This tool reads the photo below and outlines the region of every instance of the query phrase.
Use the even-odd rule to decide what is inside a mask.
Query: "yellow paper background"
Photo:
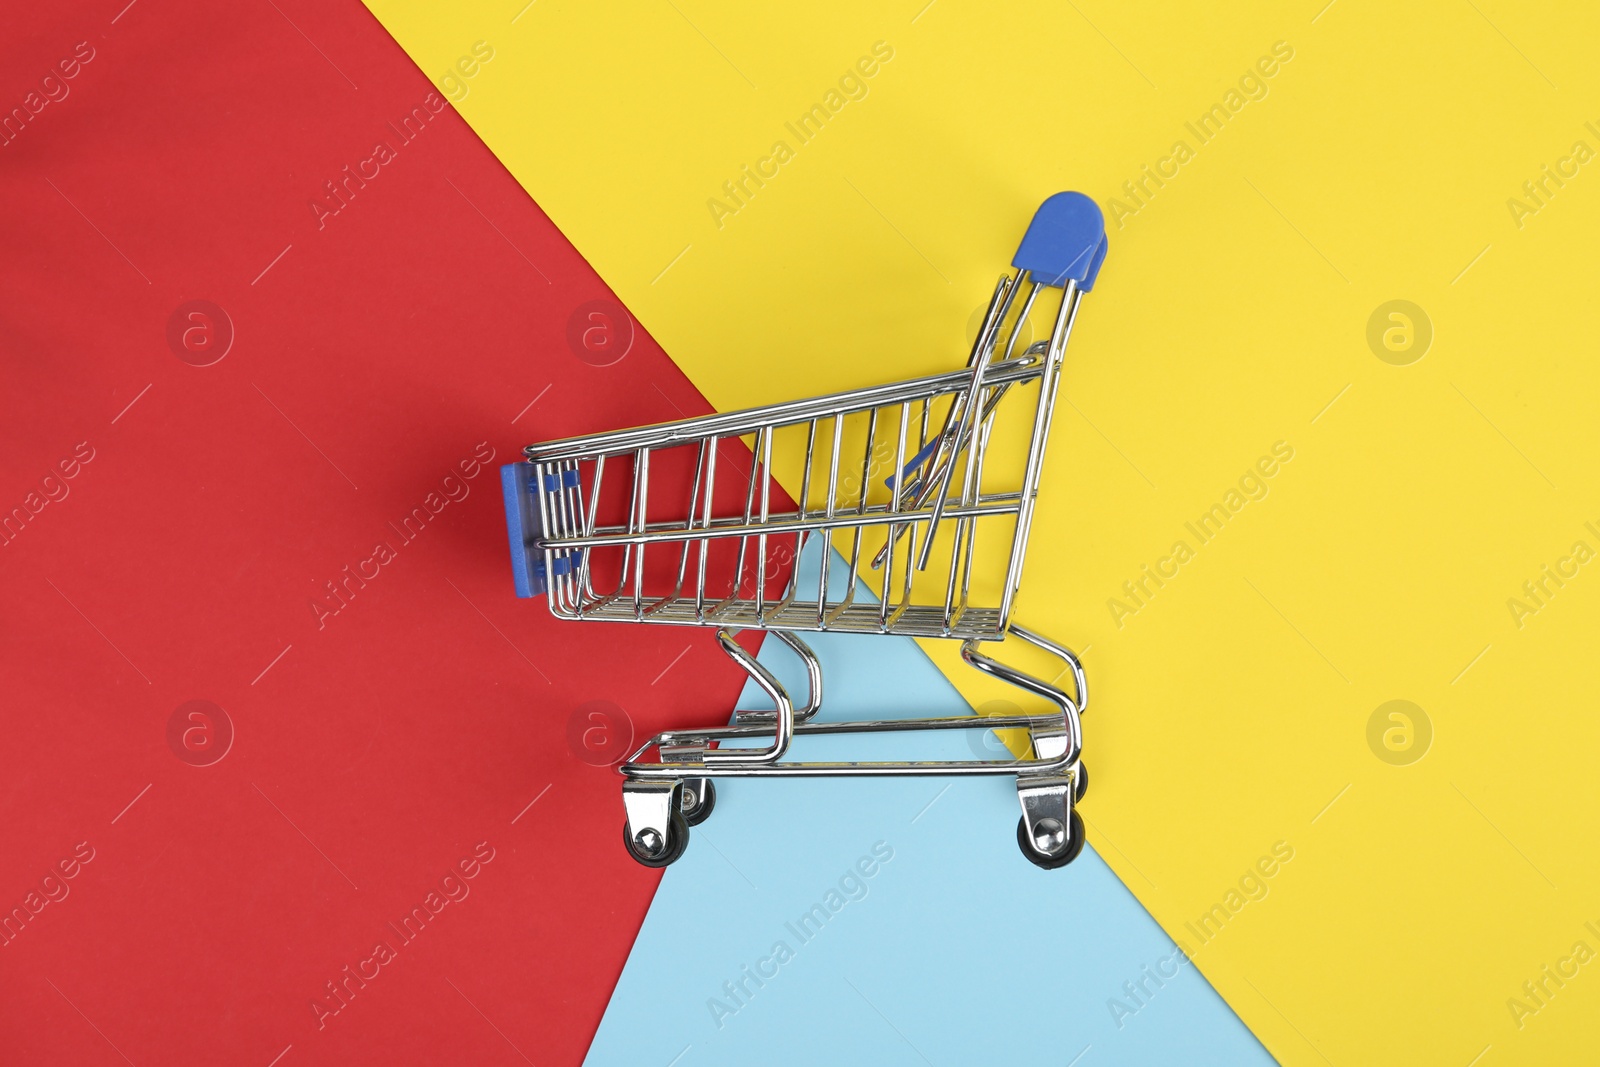
[[[946,370],[962,363],[969,324],[1042,197],[1072,187],[1106,203],[1183,139],[1195,155],[1135,213],[1110,224],[1111,254],[1072,341],[1018,618],[1084,651],[1095,696],[1086,720],[1090,840],[1283,1063],[1583,1063],[1600,1041],[1600,963],[1585,963],[1559,987],[1541,976],[1582,942],[1599,953],[1600,860],[1597,856],[1595,637],[1600,636],[1600,562],[1587,562],[1518,620],[1507,603],[1581,542],[1600,550],[1596,359],[1595,240],[1600,233],[1600,162],[1587,162],[1538,206],[1522,191],[1581,142],[1600,150],[1600,79],[1592,59],[1600,18],[1590,6],[1458,2],[1195,6],[937,3],[770,5],[684,0],[626,4],[368,2],[435,83],[480,40],[495,52],[468,80],[459,110],[719,410]],[[1367,345],[1368,316],[1396,298],[1420,305],[1434,329],[1427,355],[1405,367],[1382,362]],[[1431,749],[1410,766],[1385,763],[1368,744],[1368,718],[1396,698],[1420,705],[1433,727]],[[1207,545],[1186,529],[1280,440],[1295,452]],[[807,145],[785,130],[881,40],[894,54]],[[1294,54],[1204,146],[1186,126],[1215,104],[1280,41]],[[1295,852],[1205,945],[1188,929],[1280,842]],[[720,227],[706,202],[781,139],[795,154]],[[1137,612],[1116,620],[1107,602],[1182,539],[1196,552]],[[975,704],[1000,696],[938,642],[925,647]],[[996,917],[1019,937],[1039,917]],[[1509,997],[1539,1009],[1515,1019]],[[1514,195],[1539,210],[1513,216]]]

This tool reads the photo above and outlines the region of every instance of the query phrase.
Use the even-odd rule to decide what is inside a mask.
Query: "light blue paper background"
[[[716,809],[693,831],[686,855],[666,871],[587,1057],[590,1065],[783,1065],[790,1064],[957,1065],[1007,1062],[1082,1067],[1104,1064],[1271,1064],[1269,1055],[1095,852],[1092,828],[1083,854],[1066,869],[1042,871],[1020,855],[1015,829],[1020,813],[1013,778],[718,779]],[[824,719],[898,718],[969,714],[971,709],[910,638],[822,634],[804,635],[822,660],[825,685]],[[1005,757],[992,733],[949,731],[797,739],[790,759],[968,759]],[[759,656],[799,700],[806,683],[798,658],[776,640],[767,640]],[[802,558],[800,581],[817,581],[817,552]],[[770,707],[760,690],[749,684],[739,706]],[[1093,711],[1085,716],[1086,764],[1093,764]],[[800,928],[799,920],[819,904],[827,917]]]

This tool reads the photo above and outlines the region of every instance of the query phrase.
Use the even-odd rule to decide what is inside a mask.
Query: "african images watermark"
[[[1218,102],[1184,125],[1188,137],[1175,140],[1168,152],[1153,163],[1141,165],[1140,174],[1122,184],[1122,196],[1113,196],[1104,202],[1104,213],[1120,230],[1126,225],[1125,220],[1142,211],[1165,185],[1180,174],[1183,167],[1197,157],[1248,104],[1266,99],[1269,93],[1269,81],[1296,55],[1293,48],[1286,40],[1273,43],[1269,54],[1263,55],[1238,78],[1236,87],[1230,87]]]
[[[1142,611],[1165,586],[1179,575],[1182,567],[1196,557],[1198,548],[1208,544],[1250,503],[1264,500],[1270,492],[1269,482],[1295,455],[1295,449],[1286,441],[1274,442],[1270,454],[1261,456],[1222,496],[1196,519],[1184,524],[1194,543],[1182,538],[1174,542],[1168,553],[1149,564],[1142,565],[1139,576],[1123,583],[1123,595],[1107,598],[1107,607],[1118,630],[1123,629],[1126,619]]]
[[[169,718],[166,730],[166,737],[169,748],[182,762],[195,767],[207,767],[221,761],[230,751],[234,738],[234,728],[230,715],[219,705],[209,700],[198,699],[188,701],[176,708]]]
[[[234,325],[226,310],[210,300],[199,299],[185,302],[177,307],[169,317],[166,332],[169,349],[178,358],[193,367],[208,367],[218,362],[228,354],[234,339]]]
[[[496,58],[494,48],[480,39],[471,46],[470,55],[463,55],[442,75],[437,83],[452,103],[458,103],[466,99],[471,90],[470,81],[480,73],[481,67]]]
[[[894,848],[882,840],[871,845],[871,855],[863,855],[837,879],[836,886],[828,889],[822,899],[796,919],[785,923],[784,927],[794,942],[792,946],[788,938],[777,940],[768,953],[751,965],[742,965],[737,976],[723,984],[722,991],[726,999],[708,998],[707,1008],[718,1030],[723,1029],[726,1020],[750,1004],[756,995],[778,976],[782,967],[796,957],[797,949],[817,937],[827,923],[850,903],[865,899],[869,892],[869,883],[894,856]]]
[[[1567,554],[1558,557],[1551,563],[1544,563],[1536,575],[1523,583],[1521,595],[1507,598],[1507,608],[1517,629],[1523,629],[1529,618],[1538,614],[1571,581],[1581,573],[1581,568],[1596,557],[1595,549],[1581,538],[1572,544]],[[1600,539],[1600,531],[1593,522],[1585,522],[1585,529],[1595,538]]]
[[[1523,983],[1520,996],[1507,998],[1506,1005],[1516,1030],[1523,1030],[1528,1019],[1537,1015],[1552,1002],[1568,983],[1577,978],[1586,964],[1596,958],[1596,952],[1587,941],[1580,939],[1573,944],[1568,954],[1557,959],[1554,964],[1543,964],[1534,978]],[[1584,927],[1590,935],[1600,938],[1600,928],[1592,921],[1585,921]]]
[[[1172,953],[1142,967],[1139,975],[1123,983],[1121,994],[1107,999],[1107,1008],[1120,1031],[1128,1020],[1147,1007],[1166,984],[1177,977],[1183,963],[1191,962],[1198,950],[1211,942],[1250,904],[1264,901],[1270,893],[1270,881],[1295,857],[1295,850],[1286,840],[1273,843],[1269,854],[1262,855],[1229,888],[1220,902],[1216,903],[1195,922],[1186,922],[1184,927],[1199,940],[1194,950],[1184,941],[1175,941]]]
[[[63,902],[70,893],[69,882],[81,873],[82,867],[93,861],[97,852],[85,841],[74,846],[72,854],[58,861],[39,881],[37,888],[32,888],[22,897],[21,902],[0,918],[0,947],[8,947],[50,904]]]
[[[583,762],[596,767],[607,767],[615,765],[625,758],[632,749],[634,725],[627,711],[612,701],[604,699],[586,701],[574,708],[567,721],[567,738],[570,752]]]
[[[1527,219],[1539,213],[1569,182],[1578,176],[1583,166],[1596,157],[1595,150],[1585,141],[1580,139],[1573,142],[1567,154],[1558,157],[1553,164],[1542,164],[1539,173],[1522,184],[1521,195],[1507,198],[1507,207],[1516,229],[1523,230]],[[1593,137],[1600,138],[1600,131],[1592,121],[1586,121],[1583,126]]]
[[[396,524],[390,521],[389,527],[398,537],[393,543],[387,539],[377,542],[367,557],[344,566],[335,579],[323,581],[324,591],[307,601],[319,631],[325,628],[328,619],[338,615],[351,605],[359,592],[383,573],[383,569],[398,558],[398,550],[416,540],[431,523],[452,503],[461,503],[471,494],[470,482],[478,476],[495,457],[495,449],[487,442],[479,442],[472,454],[456,463],[456,468],[442,478],[438,489],[432,490]]]
[[[574,309],[567,322],[566,335],[569,350],[586,364],[596,367],[612,366],[627,356],[636,337],[633,318],[621,304],[608,298],[586,301]]]
[[[1109,998],[1107,1006],[1118,1029],[1124,1029],[1127,1020],[1146,1008],[1167,983],[1177,978],[1183,965],[1191,962],[1190,957],[1182,946],[1175,943],[1171,954],[1159,958],[1152,964],[1143,964],[1140,974],[1122,984],[1122,996]]]
[[[350,1006],[360,991],[379,978],[387,966],[399,958],[399,950],[408,946],[453,903],[463,902],[471,892],[470,884],[496,856],[496,851],[486,840],[474,846],[472,854],[461,859],[439,879],[437,889],[430,889],[421,901],[397,922],[387,922],[385,933],[374,945],[368,956],[342,968],[337,978],[326,982],[326,992],[310,1000],[310,1007],[316,1017],[318,1030],[325,1029],[328,1020]]]
[[[1417,362],[1427,354],[1433,338],[1433,325],[1425,310],[1412,301],[1397,299],[1380,304],[1369,317],[1366,329],[1366,337],[1369,348],[1380,360],[1392,366],[1408,366]]]
[[[81,41],[74,45],[71,55],[61,59],[38,80],[38,89],[29,89],[19,104],[0,114],[0,147],[7,147],[20,136],[24,129],[38,118],[50,104],[63,102],[70,95],[71,87],[69,83],[81,73],[81,67],[96,59],[97,51],[86,41]]]
[[[1412,701],[1398,699],[1388,701],[1378,706],[1369,717],[1365,730],[1368,747],[1381,761],[1392,766],[1408,766],[1422,759],[1430,749],[1434,733],[1431,717],[1419,706]]]
[[[796,158],[798,148],[808,144],[851,103],[865,100],[870,90],[868,83],[896,55],[893,47],[881,40],[873,43],[869,55],[863,55],[837,79],[836,87],[830,87],[820,100],[784,126],[790,139],[776,139],[767,153],[752,164],[741,165],[738,175],[722,184],[721,194],[708,198],[706,206],[718,231],[724,227],[726,218],[734,216],[751,202],[759,191],[779,176],[783,167]]]
[[[61,459],[39,479],[38,487],[27,492],[20,503],[0,516],[0,547],[7,547],[52,503],[62,503],[70,494],[71,488],[69,484],[96,455],[94,448],[86,441],[76,443],[71,454]]]
[[[308,205],[316,221],[318,231],[324,229],[328,219],[339,214],[353,202],[359,192],[380,176],[383,168],[398,158],[398,150],[412,142],[423,133],[429,122],[445,109],[446,103],[436,92],[429,92],[420,105],[414,106],[409,113],[398,120],[399,127],[392,121],[386,124],[393,137],[393,143],[387,139],[377,141],[366,158],[360,159],[353,165],[345,164],[336,179],[323,181],[325,194],[309,200]]]

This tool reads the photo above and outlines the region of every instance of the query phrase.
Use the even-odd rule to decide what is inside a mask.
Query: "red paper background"
[[[0,1062],[111,1064],[573,1063],[581,1059],[659,877],[624,856],[617,777],[569,745],[569,721],[581,704],[610,700],[643,732],[724,718],[742,682],[703,630],[558,624],[539,602],[513,600],[496,468],[528,441],[702,413],[708,406],[641,328],[620,362],[595,367],[568,344],[568,319],[587,301],[616,299],[448,106],[407,144],[391,128],[434,90],[359,4],[269,0],[109,3],[12,6],[0,49],[0,108],[20,107],[80,41],[95,53],[0,149],[4,212],[0,509],[24,508],[0,544],[0,683],[8,742],[0,752],[0,910],[67,894],[14,924],[0,951]],[[192,299],[222,307],[236,335],[224,359],[200,368],[178,358],[168,340],[169,317]],[[191,699],[219,704],[235,733],[221,761],[194,767],[169,740],[169,720]],[[392,928],[483,841],[494,857],[403,947]],[[383,140],[396,156],[321,225],[309,202]],[[321,1026],[312,1003],[383,940],[398,951]],[[382,541],[395,555],[332,616],[310,606]],[[412,541],[396,532],[402,517],[461,488]],[[495,456],[473,479],[443,480],[481,445]],[[84,841],[94,856],[68,879],[45,880]],[[64,480],[57,465],[77,449],[93,457]]]

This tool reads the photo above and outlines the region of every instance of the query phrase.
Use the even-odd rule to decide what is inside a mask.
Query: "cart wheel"
[[[695,794],[686,788],[682,794],[684,802],[683,813],[687,825],[691,827],[701,824],[712,814],[716,800],[716,793],[713,781],[707,779],[703,781],[702,799],[691,807]]]
[[[1087,791],[1088,783],[1087,765],[1080,760],[1077,766],[1077,772],[1074,785],[1074,803],[1082,801]]]
[[[624,844],[630,856],[644,866],[654,868],[666,867],[681,857],[688,846],[689,828],[687,821],[681,812],[674,810],[670,815],[666,840],[654,851],[647,850],[637,842],[629,825],[625,820],[624,829]]]
[[[1081,852],[1086,838],[1085,828],[1080,815],[1075,809],[1071,814],[1069,835],[1061,851],[1054,855],[1040,852],[1028,836],[1025,819],[1019,818],[1017,836],[1019,848],[1030,861],[1041,868],[1052,870],[1065,866],[1075,860]]]

